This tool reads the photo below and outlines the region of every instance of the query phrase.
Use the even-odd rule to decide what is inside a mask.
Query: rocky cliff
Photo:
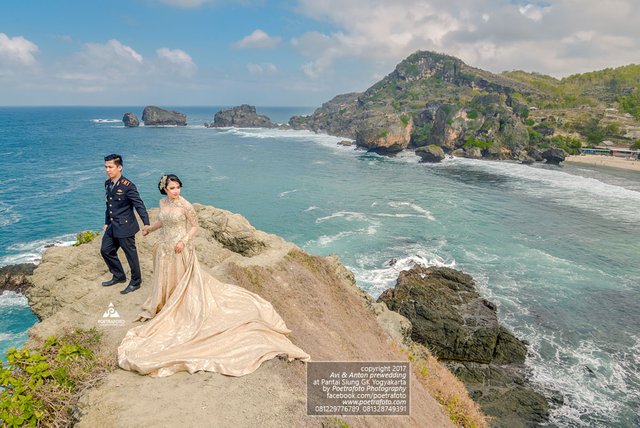
[[[334,257],[314,257],[276,236],[256,230],[242,216],[208,206],[194,204],[201,227],[194,241],[201,264],[220,280],[234,283],[260,295],[271,302],[292,331],[290,339],[311,355],[313,361],[413,361],[411,379],[411,415],[390,417],[368,416],[306,417],[306,387],[304,362],[275,359],[265,362],[256,372],[238,379],[213,373],[179,374],[165,378],[151,378],[119,369],[110,373],[100,385],[84,392],[74,412],[79,427],[110,426],[299,426],[335,426],[345,423],[352,427],[382,427],[451,426],[454,408],[466,399],[463,385],[422,351],[415,352],[417,344],[406,342],[407,320],[378,303],[356,286],[353,275]],[[101,287],[99,283],[109,276],[99,252],[100,239],[75,247],[56,247],[48,249],[32,277],[33,286],[28,291],[29,303],[42,321],[31,329],[32,340],[56,334],[65,329],[98,327],[103,333],[103,340],[115,357],[117,346],[139,311],[150,290],[152,273],[152,251],[157,235],[137,239],[144,283],[139,291],[123,296],[113,287]],[[98,322],[111,303],[118,312],[124,325],[104,326]],[[427,387],[434,384],[445,392],[427,392]],[[157,210],[150,210],[151,220],[157,218]],[[485,426],[481,416],[475,426]],[[444,405],[439,404],[431,395],[437,396]]]
[[[545,422],[548,416],[548,405],[545,398],[527,385],[525,363],[527,350],[525,344],[498,323],[495,305],[480,296],[470,276],[451,268],[428,268],[416,266],[409,270],[401,272],[394,288],[385,290],[378,300],[407,318],[412,324],[410,335],[414,341],[426,344],[433,353],[464,381],[472,396],[487,414],[496,418],[492,425],[498,427],[515,427],[534,426]]]
[[[537,160],[529,153],[554,148],[574,154],[582,145],[597,144],[605,138],[615,141],[621,145],[629,145],[637,139],[640,131],[639,118],[612,108],[628,99],[635,100],[630,94],[640,93],[640,68],[609,73],[597,78],[590,76],[579,86],[580,76],[560,81],[551,77],[519,72],[496,74],[469,66],[458,58],[433,52],[418,51],[399,63],[394,71],[362,93],[340,95],[324,104],[311,115],[292,117],[289,123],[292,128],[312,130],[355,139],[358,146],[375,152],[390,153],[436,144],[446,152],[462,156],[495,159],[517,159],[528,163]],[[598,81],[596,95],[583,88],[593,84]]]

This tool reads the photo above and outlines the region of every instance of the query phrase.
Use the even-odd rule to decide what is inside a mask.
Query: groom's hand
[[[103,227],[103,234],[105,233],[108,227],[109,226],[105,224]]]

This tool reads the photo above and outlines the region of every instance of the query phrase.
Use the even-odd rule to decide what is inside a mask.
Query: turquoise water
[[[551,424],[559,426],[607,426],[630,427],[640,425],[640,256],[640,173],[567,166],[559,168],[451,158],[440,165],[421,165],[411,153],[391,159],[335,145],[342,139],[303,132],[271,130],[205,129],[202,124],[211,120],[216,108],[178,108],[189,116],[188,128],[124,128],[119,120],[127,110],[141,115],[142,107],[132,108],[0,108],[0,265],[38,259],[46,243],[67,244],[78,230],[101,228],[103,217],[103,156],[114,151],[124,156],[126,176],[135,182],[148,207],[158,207],[157,180],[162,173],[177,173],[184,183],[183,195],[193,202],[209,204],[243,214],[257,228],[283,236],[313,254],[337,254],[356,275],[358,284],[375,296],[393,284],[399,269],[417,263],[453,266],[474,276],[482,293],[499,305],[499,319],[532,345],[528,363],[536,386],[555,401]],[[22,343],[26,327],[35,321],[22,298],[6,294],[0,297],[0,323],[2,346]],[[312,109],[258,109],[278,121],[285,122],[291,114],[306,113]]]

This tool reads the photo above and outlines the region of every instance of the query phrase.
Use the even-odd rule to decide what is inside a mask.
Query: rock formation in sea
[[[547,164],[552,164],[557,165],[561,163],[566,157],[566,153],[561,149],[555,148],[551,148],[544,151],[540,156],[545,159]]]
[[[0,295],[5,291],[11,291],[24,294],[31,285],[30,276],[32,275],[36,265],[32,263],[26,263],[22,264],[12,265],[0,267]]]
[[[498,322],[495,304],[481,297],[477,291],[472,277],[454,269],[441,267],[428,268],[418,265],[400,273],[395,287],[384,291],[377,301],[387,303],[388,308],[401,314],[411,322],[410,336],[413,340],[424,344],[466,384],[471,395],[480,405],[485,413],[497,419],[490,425],[504,427],[531,426],[545,422],[548,417],[548,404],[544,396],[533,390],[527,381],[527,372],[524,364],[527,352],[527,346]]]
[[[187,118],[185,114],[171,110],[167,110],[154,106],[148,106],[144,108],[142,119],[146,127],[147,126],[187,126]]]
[[[205,123],[205,127],[229,127],[252,128],[273,128],[278,126],[273,123],[269,117],[257,114],[255,105],[254,106],[244,104],[242,105],[219,111],[214,115],[214,121],[211,123]]]
[[[462,148],[468,157],[501,160],[539,161],[543,159],[530,153],[551,147],[576,155],[581,146],[596,144],[605,137],[627,147],[633,140],[633,135],[640,135],[640,118],[608,108],[632,91],[640,75],[640,66],[630,66],[590,73],[560,80],[539,74],[518,71],[496,74],[467,65],[458,58],[434,52],[417,51],[398,64],[392,72],[364,92],[339,95],[324,104],[311,115],[291,117],[289,124],[293,129],[305,129],[354,139],[359,147],[385,155],[434,144],[440,146],[447,155]],[[555,162],[560,158],[554,157],[550,162]]]
[[[434,144],[426,146],[417,148],[414,152],[421,157],[423,162],[427,162],[436,163],[441,161],[445,158],[445,154],[441,147]]]
[[[126,128],[127,127],[137,127],[141,124],[140,123],[137,117],[134,113],[129,112],[125,113],[122,120]]]
[[[447,401],[439,404],[427,390],[435,383],[442,384],[444,393],[432,393],[442,401],[447,392],[456,408],[465,399],[474,407],[461,383],[431,357],[428,364],[423,354],[413,351],[422,345],[407,340],[408,321],[357,287],[353,274],[340,263],[337,257],[315,257],[277,236],[256,230],[243,216],[209,206],[194,204],[201,227],[194,240],[201,266],[223,281],[236,284],[260,295],[272,303],[291,331],[290,340],[310,354],[313,361],[412,361],[410,377],[411,404],[409,416],[344,416],[314,417],[306,415],[306,370],[303,362],[275,359],[267,361],[253,374],[236,378],[212,373],[178,374],[164,378],[152,378],[119,369],[110,372],[100,384],[84,391],[73,412],[78,427],[175,425],[180,426],[330,426],[346,424],[352,427],[380,427],[453,426]],[[67,329],[96,327],[103,332],[103,341],[115,358],[117,346],[131,327],[152,287],[152,251],[158,237],[153,234],[136,239],[144,279],[141,290],[122,296],[115,287],[103,287],[99,284],[110,276],[100,254],[100,239],[75,247],[52,247],[45,252],[31,279],[34,285],[27,292],[31,307],[42,320],[30,329],[30,341],[58,334]],[[111,304],[122,322],[105,325],[100,322]],[[157,219],[158,209],[150,209],[151,222]]]

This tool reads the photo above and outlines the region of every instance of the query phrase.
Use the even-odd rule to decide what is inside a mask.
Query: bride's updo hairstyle
[[[176,175],[172,174],[168,174],[162,176],[158,184],[158,187],[161,194],[166,195],[166,188],[171,181],[178,183],[181,189],[182,187],[182,183],[181,181]]]

